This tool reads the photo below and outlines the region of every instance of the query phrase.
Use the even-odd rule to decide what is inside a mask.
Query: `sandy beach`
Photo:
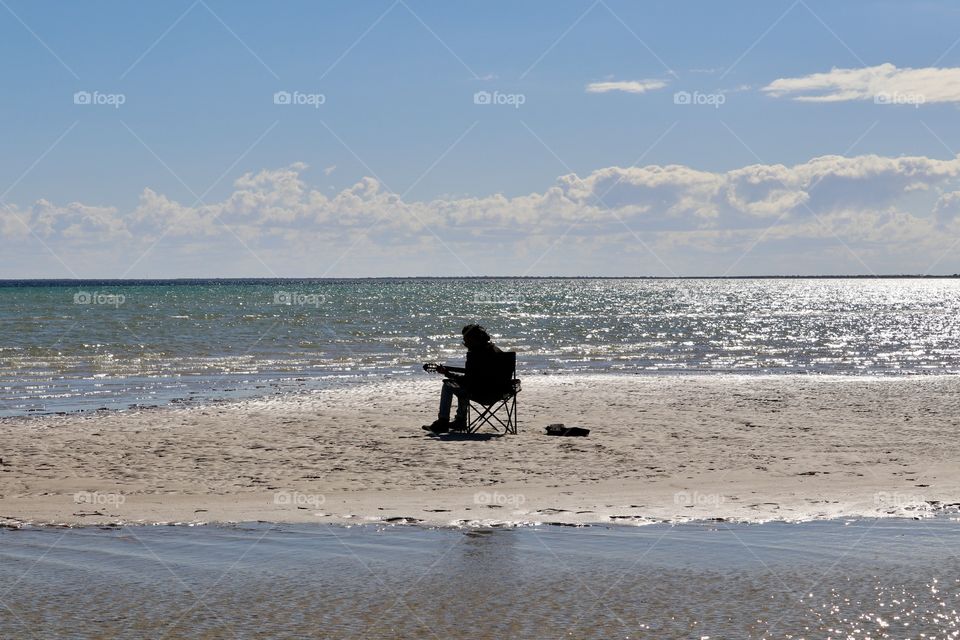
[[[0,522],[8,525],[267,521],[278,522],[419,522],[439,525],[507,523],[635,523],[713,518],[743,521],[800,520],[847,516],[924,515],[960,500],[960,440],[960,378],[946,376],[883,378],[807,376],[565,376],[526,377],[520,399],[520,435],[478,440],[433,438],[419,428],[435,417],[439,377],[373,382],[333,390],[195,407],[0,420]],[[548,437],[542,428],[556,421],[592,429],[587,438]]]

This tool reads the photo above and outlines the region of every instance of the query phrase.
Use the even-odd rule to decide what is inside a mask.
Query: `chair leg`
[[[467,427],[467,433],[474,433],[485,425],[490,426],[494,431],[506,434],[517,434],[516,417],[516,401],[513,397],[511,400],[502,400],[498,403],[488,407],[471,405],[471,409],[477,416],[470,419]],[[506,422],[498,415],[501,410],[506,414]]]
[[[503,422],[496,415],[496,409],[493,406],[489,407],[479,407],[475,408],[477,416],[468,422],[467,433],[476,433],[484,424],[488,425],[496,431],[500,431],[497,427],[491,420],[496,419],[502,426]]]
[[[469,403],[467,409],[467,433],[476,433],[482,426],[487,425],[497,432],[514,435],[518,434],[518,415],[516,394],[507,399],[502,399],[497,403],[487,406]],[[497,414],[502,410],[505,415],[505,421]]]

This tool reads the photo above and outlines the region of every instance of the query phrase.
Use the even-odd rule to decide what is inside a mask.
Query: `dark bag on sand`
[[[577,427],[566,427],[561,423],[548,425],[546,428],[546,434],[552,436],[567,436],[584,437],[589,434],[590,430],[588,429]]]

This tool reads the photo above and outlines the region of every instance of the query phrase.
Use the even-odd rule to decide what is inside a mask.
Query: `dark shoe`
[[[450,425],[449,421],[445,420],[438,419],[430,425],[425,425],[421,428],[435,434],[441,434],[446,433],[450,430]]]
[[[465,420],[454,420],[454,422],[450,424],[449,429],[450,431],[461,432],[465,432],[467,429],[467,425]]]

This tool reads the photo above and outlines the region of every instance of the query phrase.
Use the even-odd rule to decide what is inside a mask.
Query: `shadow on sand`
[[[444,434],[427,434],[434,439],[443,442],[466,441],[486,441],[503,437],[504,434],[480,433],[446,433]]]

